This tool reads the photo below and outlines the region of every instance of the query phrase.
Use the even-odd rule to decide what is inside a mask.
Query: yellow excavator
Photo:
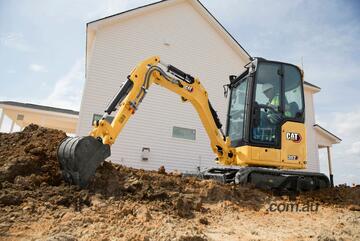
[[[224,95],[230,94],[226,128],[226,133],[222,129],[222,125],[209,100],[208,93],[199,80],[173,66],[160,61],[160,57],[154,56],[141,62],[133,69],[117,94],[110,103],[101,119],[93,123],[94,127],[89,136],[81,137],[69,137],[62,141],[57,152],[64,178],[68,182],[82,187],[86,187],[100,164],[110,156],[110,147],[116,140],[130,117],[136,112],[152,84],[157,84],[179,95],[183,102],[190,102],[196,110],[210,140],[211,148],[216,156],[215,161],[227,167],[222,168],[212,168],[202,173],[202,178],[213,178],[224,182],[243,183],[250,183],[259,188],[268,190],[289,191],[307,191],[328,187],[330,182],[325,174],[293,170],[305,169],[307,165],[306,151],[305,110],[303,83],[303,73],[297,66],[286,63],[266,60],[262,58],[253,58],[245,67],[245,71],[237,76],[233,75],[229,77],[230,83],[224,86]],[[107,122],[107,117],[117,110],[117,113],[111,123]],[[236,169],[232,166],[241,166]]]

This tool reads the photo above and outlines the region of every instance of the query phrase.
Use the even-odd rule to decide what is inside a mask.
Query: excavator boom
[[[194,106],[209,137],[212,149],[217,156],[216,160],[220,163],[226,165],[233,164],[234,152],[230,145],[230,139],[225,137],[221,129],[222,126],[219,119],[208,98],[208,93],[202,85],[199,80],[171,65],[160,64],[160,58],[155,56],[144,61],[134,68],[118,93],[107,108],[104,115],[101,120],[94,122],[94,127],[89,136],[83,137],[69,137],[60,144],[58,151],[58,158],[66,181],[84,187],[88,184],[89,179],[93,176],[97,168],[106,158],[110,156],[110,147],[115,141],[127,122],[133,114],[135,114],[151,85],[156,84],[161,86],[179,95],[184,102],[188,101]],[[105,118],[111,114],[118,109],[118,110],[111,124]],[[161,65],[165,67],[166,71],[160,67]]]

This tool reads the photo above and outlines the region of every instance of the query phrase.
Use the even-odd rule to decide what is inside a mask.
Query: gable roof
[[[320,90],[322,89],[318,86],[313,84],[306,81],[304,81],[304,84],[317,89]]]
[[[86,62],[88,62],[88,53],[90,50],[95,36],[97,31],[103,27],[112,24],[122,21],[132,16],[140,15],[141,14],[168,6],[174,5],[183,2],[187,2],[202,16],[209,22],[225,40],[226,42],[236,50],[237,50],[240,55],[250,60],[251,56],[240,44],[224,27],[206,8],[199,0],[164,0],[142,6],[122,12],[102,18],[92,21],[87,23],[86,38]]]
[[[306,81],[304,81],[304,87],[309,90],[313,93],[317,93],[320,92],[321,88],[320,87]]]
[[[336,144],[341,142],[343,140],[337,136],[324,128],[317,124],[314,124],[313,127],[322,134],[330,140],[332,141],[332,144]]]
[[[119,22],[134,14],[139,14],[159,8],[167,6],[174,5],[181,2],[188,2],[203,16],[204,16],[209,23],[213,23],[213,25],[218,32],[222,33],[222,37],[223,36],[229,40],[228,43],[233,43],[237,50],[242,54],[246,56],[250,60],[252,57],[241,45],[211,13],[199,0],[163,0],[141,6],[118,13],[95,20],[91,21],[87,23],[86,38],[86,61],[85,66],[87,66],[88,58],[88,52],[92,45],[93,40],[97,30],[109,24]],[[305,80],[304,84],[316,93],[316,92],[320,92],[321,88],[306,81]]]

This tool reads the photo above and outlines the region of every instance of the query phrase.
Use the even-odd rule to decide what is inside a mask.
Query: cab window
[[[295,66],[287,65],[283,65],[284,79],[284,91],[285,89],[284,97],[285,101],[284,106],[284,112],[285,118],[287,118],[299,120],[303,119],[304,108],[303,101],[302,79],[299,70]]]
[[[244,136],[244,124],[246,121],[246,109],[245,111],[246,104],[246,100],[248,84],[248,78],[240,81],[238,85],[232,88],[231,92],[230,105],[228,117],[229,118],[228,125],[228,135],[230,138],[232,146],[238,146],[242,140]]]
[[[271,63],[259,63],[257,70],[255,82],[255,100],[253,110],[253,116],[255,116],[252,122],[251,140],[256,143],[268,145],[277,145],[281,139],[278,131],[279,125],[282,119],[281,106],[281,101],[282,97],[281,92],[281,76],[279,75],[281,68],[281,64]]]

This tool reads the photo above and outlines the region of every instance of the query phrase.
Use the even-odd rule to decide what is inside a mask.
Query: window
[[[17,116],[17,120],[21,121],[24,120],[24,115],[22,114],[18,114]]]
[[[252,112],[253,113],[251,135],[251,141],[262,145],[279,146],[280,142],[281,127],[284,122],[289,121],[304,121],[304,105],[301,73],[298,68],[292,65],[275,62],[266,62],[258,64],[255,80],[255,100]]]
[[[255,100],[258,104],[262,104],[266,105],[268,104],[272,105],[276,110],[280,105],[280,95],[281,81],[279,73],[280,65],[272,63],[260,63],[258,69],[256,80],[256,85]]]
[[[285,101],[284,105],[285,109],[284,114],[286,118],[293,118],[298,119],[303,117],[304,108],[302,94],[302,83],[301,76],[299,71],[296,67],[289,65],[283,65],[284,73],[284,83],[285,97]]]
[[[281,69],[281,65],[276,63],[261,63],[258,67],[256,76],[255,87],[255,100],[253,113],[255,113],[256,119],[252,124],[252,141],[263,144],[275,145],[279,143],[280,137],[278,131],[279,125],[282,119],[281,106],[281,78],[280,74]]]
[[[103,115],[97,114],[93,114],[92,124],[96,121],[101,120],[102,116]],[[114,118],[115,117],[109,116],[105,119],[111,124]]]
[[[192,140],[196,140],[196,131],[195,129],[191,129],[187,128],[173,126],[172,137],[177,138]]]
[[[246,113],[245,109],[245,105],[247,93],[248,79],[240,81],[240,84],[232,88],[231,93],[230,105],[228,117],[229,118],[228,123],[228,135],[230,138],[232,146],[238,146],[244,136],[244,126]]]

